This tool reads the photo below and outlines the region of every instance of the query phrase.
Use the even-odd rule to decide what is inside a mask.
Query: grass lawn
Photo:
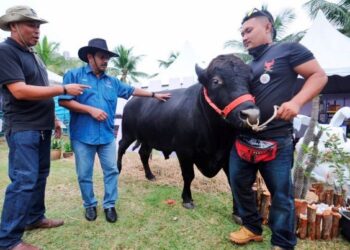
[[[81,199],[75,173],[74,163],[73,159],[63,159],[53,162],[46,192],[47,217],[65,219],[65,225],[56,229],[25,232],[24,240],[45,249],[202,249],[270,249],[270,230],[265,226],[264,231],[264,242],[251,244],[239,247],[231,244],[228,239],[228,233],[239,228],[231,220],[232,207],[230,193],[211,186],[214,182],[203,177],[194,185],[193,196],[197,206],[194,210],[185,210],[181,204],[181,178],[178,165],[168,167],[166,162],[160,159],[153,160],[152,168],[157,170],[153,172],[160,178],[155,182],[145,181],[141,167],[140,162],[134,153],[127,153],[125,166],[119,180],[119,200],[117,206],[119,218],[116,224],[106,223],[102,207],[98,206],[98,219],[94,222],[89,222],[84,219]],[[350,244],[341,238],[331,241],[299,241],[296,249],[350,249]],[[0,204],[2,208],[5,189],[9,181],[7,175],[7,145],[0,137]],[[94,176],[95,192],[100,203],[103,197],[103,190],[102,173],[97,162]],[[177,204],[169,205],[164,202],[168,199],[175,199]],[[131,164],[138,167],[132,167],[135,174],[131,174]],[[169,172],[177,170],[176,175]],[[154,166],[165,164],[165,169],[160,166]],[[215,181],[222,183],[223,178]]]

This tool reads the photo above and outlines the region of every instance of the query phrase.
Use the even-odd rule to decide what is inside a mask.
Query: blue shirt
[[[85,89],[83,94],[78,96],[64,95],[59,96],[59,100],[74,100],[80,103],[98,108],[106,112],[109,117],[104,121],[99,121],[95,119],[89,114],[70,111],[71,116],[70,121],[70,136],[72,140],[76,140],[93,145],[106,144],[112,142],[114,138],[114,116],[116,112],[117,98],[120,97],[127,99],[132,95],[134,88],[122,82],[116,78],[107,75],[103,73],[99,78],[96,77],[89,65],[68,71],[63,78],[63,84],[74,83],[79,83],[91,86],[91,88]]]

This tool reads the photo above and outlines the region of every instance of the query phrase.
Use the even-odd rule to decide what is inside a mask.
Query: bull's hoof
[[[187,203],[183,202],[182,204],[184,208],[189,209],[194,209],[195,207],[194,203],[192,201]]]
[[[156,177],[153,175],[149,175],[151,176],[146,176],[147,180],[152,181],[156,181]]]

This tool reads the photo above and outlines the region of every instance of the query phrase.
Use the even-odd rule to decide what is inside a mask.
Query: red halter
[[[249,101],[253,101],[251,102],[255,103],[255,98],[250,94],[245,94],[235,99],[222,110],[215,105],[212,101],[208,95],[207,90],[204,86],[203,91],[205,99],[210,106],[220,115],[224,118],[226,118],[230,112],[234,109],[239,105],[244,102]]]

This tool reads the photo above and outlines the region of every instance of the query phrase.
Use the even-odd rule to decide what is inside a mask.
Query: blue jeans
[[[83,204],[84,208],[97,206],[97,201],[94,194],[93,187],[93,180],[92,180],[95,155],[97,153],[102,167],[104,178],[104,196],[103,207],[106,208],[114,207],[118,196],[118,191],[117,189],[119,173],[116,162],[116,144],[114,139],[111,143],[98,145],[92,145],[81,142],[77,140],[72,140],[72,147],[75,154],[76,168],[80,189],[84,203]]]
[[[6,134],[6,138],[9,149],[9,168],[8,173],[11,181],[6,190],[2,213],[0,229],[0,248],[5,249],[10,248],[20,243],[26,225],[34,224],[43,219],[45,211],[45,203],[44,205],[46,181],[49,174],[50,164],[50,153],[51,131],[20,131]]]
[[[242,219],[243,225],[256,234],[262,234],[262,219],[258,212],[255,197],[252,190],[252,186],[256,178],[257,171],[259,170],[271,194],[271,204],[269,218],[269,225],[272,231],[271,244],[288,249],[293,249],[297,242],[294,228],[295,220],[294,222],[295,213],[294,208],[293,187],[291,177],[291,169],[293,165],[293,142],[291,136],[270,138],[278,142],[278,150],[276,158],[273,161],[254,164],[249,163],[241,159],[237,154],[235,146],[231,149],[229,166],[230,174],[230,178],[232,189],[239,215]]]

